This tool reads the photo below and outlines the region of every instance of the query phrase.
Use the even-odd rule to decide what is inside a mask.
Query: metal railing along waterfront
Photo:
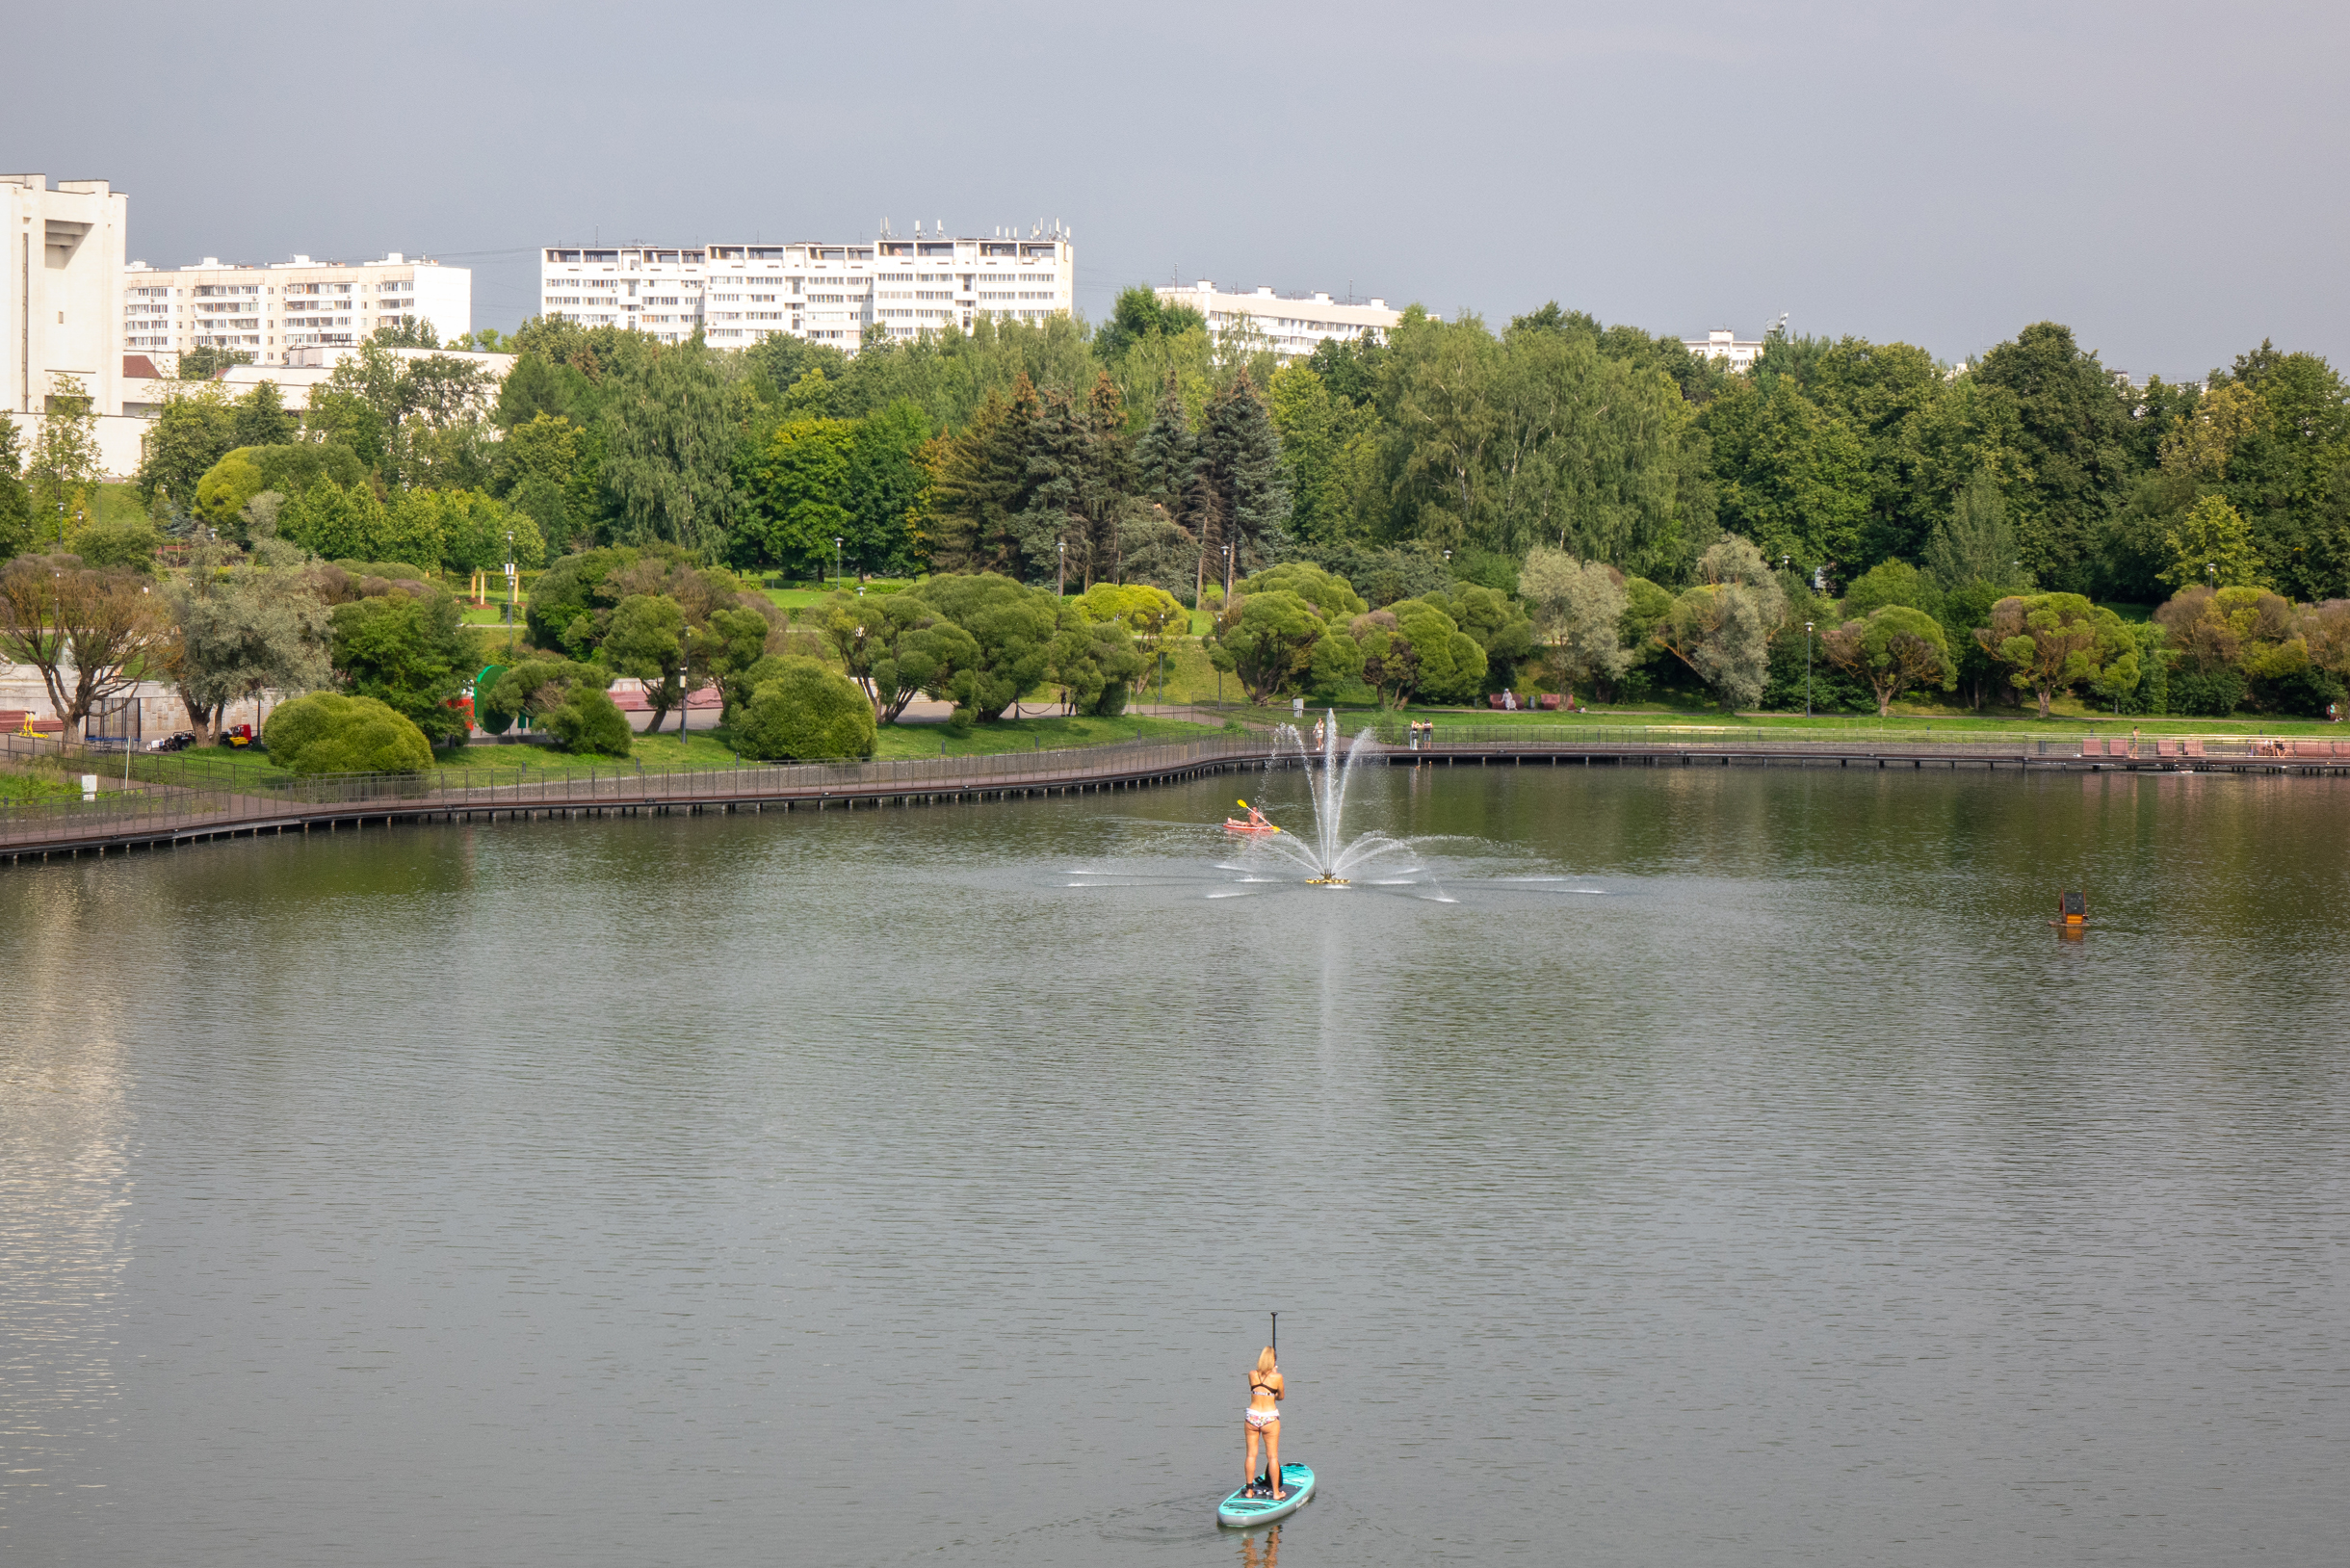
[[[1557,724],[1453,722],[1435,715],[1422,744],[1436,748],[1635,750],[1850,755],[1991,755],[2060,761],[2175,761],[2350,763],[2350,740],[2251,734],[2138,735],[2050,732],[2050,728],[1987,730],[1973,727],[1917,725],[1896,728],[1874,725],[1779,727],[1754,725],[1561,723]],[[1382,718],[1367,727],[1390,746],[1410,745],[1409,718]]]
[[[1097,746],[844,763],[778,763],[685,770],[649,770],[616,761],[584,762],[573,768],[448,768],[417,774],[274,775],[217,759],[134,755],[125,786],[119,750],[69,753],[62,778],[94,771],[101,785],[94,798],[23,802],[0,806],[0,850],[111,837],[150,839],[176,832],[212,833],[247,824],[367,814],[377,807],[391,815],[675,806],[762,800],[792,802],[1001,793],[1023,789],[1078,787],[1271,758],[1274,748],[1264,734],[1233,734],[1182,742],[1135,742]]]

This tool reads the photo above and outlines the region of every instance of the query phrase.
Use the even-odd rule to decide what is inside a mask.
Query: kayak
[[[1259,834],[1280,832],[1277,825],[1266,823],[1237,820],[1228,818],[1224,823],[1226,829],[1234,832]]]
[[[1222,1501],[1217,1509],[1218,1525],[1233,1528],[1252,1528],[1272,1523],[1287,1517],[1304,1504],[1312,1496],[1316,1483],[1314,1472],[1304,1464],[1285,1463],[1282,1467],[1282,1486],[1285,1495],[1277,1502],[1270,1498],[1246,1496],[1246,1487],[1235,1492]]]

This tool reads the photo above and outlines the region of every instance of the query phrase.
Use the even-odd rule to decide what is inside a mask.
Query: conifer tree
[[[1291,495],[1280,461],[1280,441],[1270,416],[1245,370],[1227,389],[1214,397],[1205,409],[1193,492],[1206,519],[1214,523],[1214,545],[1232,544],[1234,577],[1250,574],[1284,558],[1290,543]]]

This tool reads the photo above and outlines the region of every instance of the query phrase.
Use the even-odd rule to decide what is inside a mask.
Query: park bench
[[[2180,754],[2178,742],[2158,738],[2155,743],[2155,757],[2160,758],[2175,758]]]
[[[2181,743],[2182,756],[2190,758],[2202,758],[2206,755],[2202,737],[2187,737]]]

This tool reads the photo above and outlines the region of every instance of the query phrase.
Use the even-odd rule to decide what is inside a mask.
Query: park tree
[[[248,555],[218,542],[198,545],[184,571],[173,576],[161,590],[170,615],[170,634],[160,660],[186,710],[199,744],[210,744],[223,710],[266,690],[294,694],[324,687],[331,680],[328,610],[303,565],[303,553],[296,546],[267,538],[255,540]]]
[[[200,480],[224,455],[239,444],[235,437],[237,412],[217,383],[205,381],[167,399],[142,437],[142,462],[133,482],[142,500],[151,505],[161,496],[184,513],[196,506]]]
[[[1122,624],[1132,638],[1146,671],[1157,665],[1162,656],[1189,634],[1189,611],[1168,591],[1144,584],[1094,583],[1084,592],[1079,605],[1087,618],[1098,621],[1116,620]]]
[[[1280,440],[1269,414],[1245,370],[1228,387],[1212,398],[1204,410],[1190,489],[1197,500],[1188,510],[1211,521],[1202,540],[1214,546],[1231,545],[1234,572],[1247,573],[1284,559],[1291,541],[1291,495],[1280,462]]]
[[[919,594],[900,593],[865,599],[836,592],[819,610],[819,628],[849,674],[864,690],[877,723],[895,723],[914,695],[926,691],[945,694],[958,673],[980,666],[983,655],[976,639]],[[736,701],[748,698],[737,682],[729,687]]]
[[[193,512],[218,531],[234,531],[239,514],[253,496],[268,487],[261,470],[249,452],[240,449],[225,454],[201,478],[193,496]]]
[[[230,431],[235,447],[263,447],[286,444],[295,440],[300,429],[300,418],[284,408],[281,396],[275,382],[264,380],[232,405]]]
[[[2262,586],[2266,567],[2255,549],[2246,519],[2219,494],[2205,495],[2175,523],[2165,536],[2172,561],[2160,578],[2167,586],[2180,589],[2199,583],[2225,588]]]
[[[385,509],[366,484],[345,487],[326,480],[300,495],[289,499],[276,515],[277,534],[326,560],[382,561],[392,559],[381,552],[388,529]],[[430,569],[436,562],[411,562],[421,569]]]
[[[687,344],[662,347],[620,381],[603,416],[606,426],[602,480],[617,504],[627,542],[676,544],[702,561],[716,560],[738,501],[733,476],[734,431],[727,419],[725,389],[716,363],[697,336]]]
[[[213,382],[235,366],[254,363],[256,356],[252,352],[209,345],[200,345],[196,348],[180,352],[176,358],[175,379],[184,382]]]
[[[420,772],[431,765],[431,749],[427,734],[405,714],[376,698],[322,692],[296,698],[273,710],[261,739],[274,765],[300,775]]]
[[[1400,619],[1394,610],[1385,608],[1359,614],[1348,623],[1347,635],[1358,650],[1358,677],[1372,691],[1381,708],[1394,707],[1407,700],[1417,683],[1417,664],[1414,646],[1401,630]]]
[[[844,760],[871,756],[875,745],[875,714],[867,698],[849,679],[814,658],[786,655],[764,657],[745,673],[749,694],[732,733],[742,755],[764,760]]]
[[[740,515],[736,535],[741,564],[774,562],[797,575],[814,577],[831,571],[839,549],[846,550],[855,527],[846,504],[857,426],[848,421],[821,417],[785,424],[775,431],[763,453],[749,465],[744,485],[748,504]]]
[[[1828,660],[1865,681],[1875,694],[1880,718],[1888,716],[1891,704],[1907,688],[1933,682],[1947,690],[1954,687],[1956,673],[1944,628],[1931,614],[1906,605],[1890,603],[1826,633],[1821,641]]]
[[[924,563],[925,542],[915,529],[928,479],[919,460],[933,432],[926,413],[910,400],[897,399],[858,422],[849,442],[843,500],[855,559],[866,570],[890,575],[910,575]]]
[[[1727,535],[1699,558],[1699,583],[1678,597],[1655,630],[1655,640],[1710,686],[1725,708],[1735,712],[1751,707],[1760,699],[1767,671],[1770,641],[1782,619],[1784,591],[1752,541]]]
[[[1558,684],[1565,690],[1570,707],[1577,685],[1620,678],[1630,666],[1630,653],[1622,641],[1621,623],[1627,601],[1623,574],[1600,562],[1580,562],[1562,550],[1539,544],[1529,551],[1520,576],[1520,593],[1531,609],[1534,633]]]
[[[1987,584],[2012,592],[2029,588],[2028,576],[2023,572],[2014,531],[2008,520],[2006,502],[1996,477],[1988,471],[1976,471],[1957,493],[1948,515],[1936,521],[1928,535],[1922,558],[1925,568],[1945,594],[1977,584]]]
[[[0,563],[32,547],[34,535],[34,515],[32,499],[20,478],[19,431],[13,421],[0,419]]]
[[[26,479],[43,516],[56,519],[57,537],[62,541],[74,511],[88,511],[100,462],[95,404],[80,378],[56,373],[24,464]]]
[[[681,735],[687,699],[685,663],[687,621],[680,605],[667,595],[637,593],[621,598],[613,613],[609,630],[601,641],[601,654],[616,673],[640,680],[651,715],[646,733],[658,733],[668,711],[681,710]]]
[[[1838,415],[1824,411],[1804,395],[1793,375],[1781,375],[1763,384],[1733,381],[1706,407],[1703,423],[1712,448],[1721,526],[1747,536],[1774,564],[1784,555],[1799,567],[1840,566],[1849,573],[1861,565],[1870,509],[1870,486],[1865,451],[1859,434]]]
[[[540,413],[509,428],[498,453],[504,469],[501,493],[511,509],[531,517],[546,546],[560,554],[592,512],[593,502],[582,483],[582,431],[567,417]]]
[[[2096,608],[2084,596],[2059,592],[2002,598],[1993,606],[1989,626],[1975,630],[1974,637],[1992,659],[2008,669],[2010,685],[2034,694],[2041,719],[2049,718],[2052,697],[2076,686],[2094,683],[2122,692],[2135,686],[2139,674],[2137,644],[2114,612]]]
[[[1315,645],[1329,628],[1313,605],[1292,590],[1273,588],[1235,595],[1219,614],[1209,641],[1209,654],[1215,667],[1238,675],[1250,700],[1262,704],[1295,688],[1310,667]]]
[[[89,568],[76,556],[25,554],[0,567],[0,657],[37,669],[55,712],[71,734],[96,705],[133,687],[150,665],[158,664],[170,634],[168,615],[144,573]]]
[[[969,634],[978,653],[973,664],[953,671],[935,693],[950,698],[978,721],[992,721],[1043,679],[1050,663],[1050,642],[1058,626],[1058,607],[1051,594],[1030,589],[997,573],[963,576],[936,575],[907,592]]]
[[[608,693],[609,670],[598,665],[550,658],[532,658],[503,671],[483,700],[483,717],[499,731],[525,715],[541,729],[554,736],[564,751],[626,757],[633,747],[633,732],[626,718]]]
[[[1475,638],[1457,624],[1437,600],[1424,598],[1401,601],[1387,608],[1410,650],[1404,665],[1410,683],[1397,692],[1398,703],[1421,698],[1437,702],[1468,702],[1481,691],[1488,672],[1486,655]],[[1367,672],[1373,651],[1366,645],[1364,666]]]
[[[1107,717],[1122,713],[1134,682],[1144,672],[1144,661],[1125,624],[1116,618],[1094,620],[1077,604],[1066,604],[1060,610],[1058,626],[1049,645],[1046,678],[1060,688],[1064,713]]]
[[[2045,322],[2024,327],[2015,340],[1993,347],[1971,373],[1971,380],[2009,399],[2014,409],[2018,485],[2007,494],[2025,568],[2041,581],[2075,592],[2087,586],[2104,523],[2121,502],[2131,471],[2128,448],[2129,411],[2112,375],[2059,324]]]
[[[446,705],[466,691],[470,681],[468,650],[460,632],[460,609],[454,594],[420,584],[393,585],[385,591],[338,605],[330,612],[329,640],[332,666],[346,693],[376,698],[412,721],[435,745],[462,740],[467,726],[461,713]]]
[[[966,426],[926,446],[933,563],[941,569],[1005,575],[1026,580],[1039,564],[1028,557],[1021,520],[1030,509],[1029,457],[1043,411],[1042,400],[1024,372],[1006,396],[992,390]]]

